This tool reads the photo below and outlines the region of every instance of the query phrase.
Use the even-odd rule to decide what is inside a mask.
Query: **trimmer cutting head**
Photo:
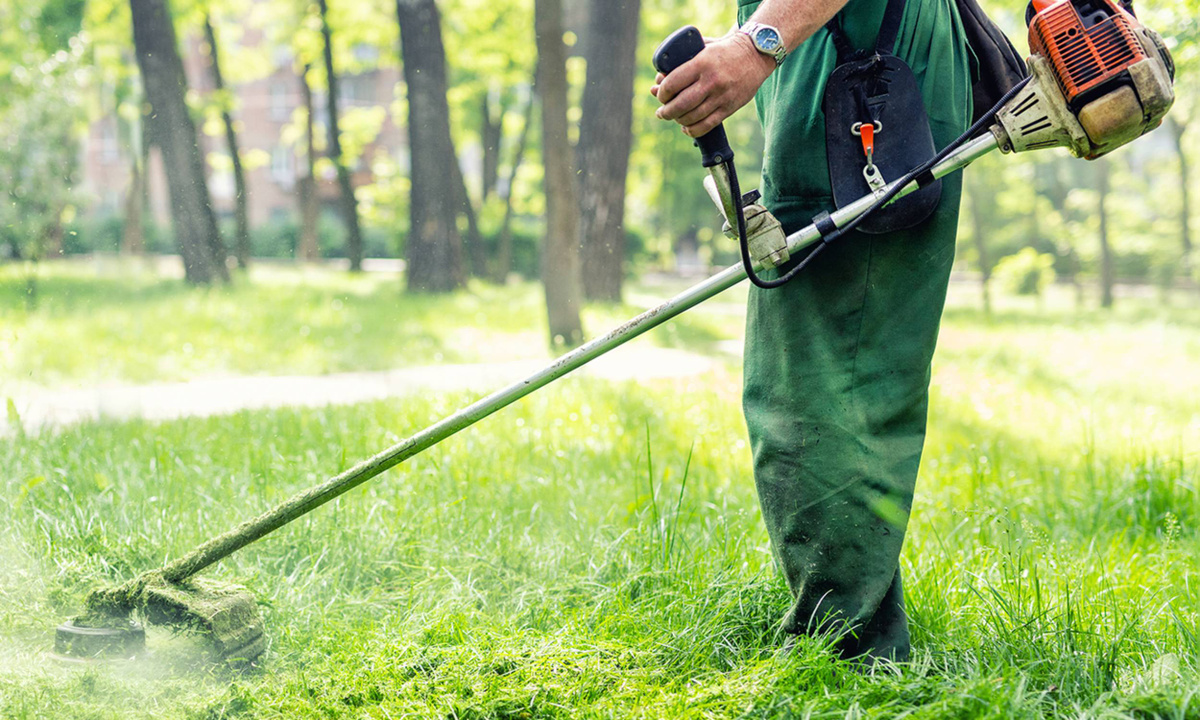
[[[252,662],[265,650],[266,642],[261,615],[254,597],[242,587],[205,579],[194,579],[177,583],[169,582],[158,572],[151,572],[117,588],[93,592],[87,599],[88,612],[59,626],[56,633],[55,653],[62,657],[84,659],[104,659],[127,658],[141,654],[145,648],[145,634],[142,626],[131,619],[135,612],[149,624],[169,626],[181,632],[202,636],[209,641],[216,656],[223,660],[235,662]]]
[[[203,579],[193,579],[185,583],[177,584],[167,582],[148,584],[143,592],[141,612],[148,623],[171,626],[203,635],[210,640],[216,653],[224,660],[237,661],[252,661],[262,653],[266,646],[261,615],[254,597],[244,587]]]
[[[54,656],[59,659],[70,661],[110,659],[130,659],[141,655],[145,649],[145,632],[143,626],[129,619],[123,620],[115,619],[106,626],[100,627],[89,627],[82,618],[68,620],[56,628]]]

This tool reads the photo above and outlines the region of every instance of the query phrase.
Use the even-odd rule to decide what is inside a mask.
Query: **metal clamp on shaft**
[[[749,251],[752,259],[764,267],[776,267],[790,260],[786,235],[779,220],[772,215],[763,205],[757,202],[757,191],[747,198],[734,198],[728,167],[724,165],[709,167],[709,176],[704,179],[705,189],[720,211],[725,221],[723,228],[724,234],[731,239],[738,240],[738,233],[731,221],[736,212],[735,202],[742,202]]]

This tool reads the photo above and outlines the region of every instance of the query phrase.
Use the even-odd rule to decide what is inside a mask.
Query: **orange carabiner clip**
[[[873,163],[874,140],[875,128],[873,123],[863,123],[860,129],[860,133],[865,156],[866,156],[869,165]]]

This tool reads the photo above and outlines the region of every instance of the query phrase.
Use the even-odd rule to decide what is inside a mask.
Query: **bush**
[[[98,218],[87,218],[70,223],[64,227],[63,252],[68,255],[76,255],[96,253],[115,253],[120,251],[125,227],[124,219],[119,214]],[[146,252],[152,254],[175,253],[174,240],[169,223],[163,226],[148,220],[144,225],[143,236]]]
[[[125,225],[124,218],[118,214],[103,217],[82,219],[68,224],[64,227],[63,252],[69,255],[99,253],[115,253],[120,251]],[[251,257],[272,258],[293,258],[299,237],[299,224],[292,218],[285,218],[251,229]],[[345,257],[346,233],[336,213],[328,212],[321,215],[318,222],[318,240],[323,258]],[[399,244],[392,231],[374,227],[363,227],[364,254],[368,257],[396,257]],[[177,251],[169,223],[163,225],[147,220],[144,231],[145,252],[152,254],[173,254]],[[236,240],[236,228],[232,218],[220,218],[221,236],[232,253]],[[4,247],[11,242],[14,247],[19,247],[14,239],[10,239],[0,227],[0,257],[6,257]]]
[[[1006,291],[1019,295],[1029,295],[1040,296],[1045,288],[1055,280],[1054,256],[1044,253],[1040,253],[1032,247],[1026,247],[1015,254],[1004,257],[997,263],[993,275]]]

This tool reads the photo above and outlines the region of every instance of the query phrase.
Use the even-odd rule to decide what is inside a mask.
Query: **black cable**
[[[987,129],[998,113],[1016,94],[1026,87],[1032,78],[1026,77],[1010,90],[986,113],[982,116],[964,133],[932,158],[912,170],[904,176],[862,213],[845,225],[822,237],[822,243],[814,248],[800,263],[776,280],[764,280],[755,273],[749,253],[740,189],[732,162],[726,163],[730,176],[730,184],[735,203],[740,247],[743,265],[748,277],[755,286],[765,289],[778,288],[791,280],[802,270],[830,243],[843,237],[855,228],[872,214],[890,202],[917,177],[929,171],[955,151]]]

